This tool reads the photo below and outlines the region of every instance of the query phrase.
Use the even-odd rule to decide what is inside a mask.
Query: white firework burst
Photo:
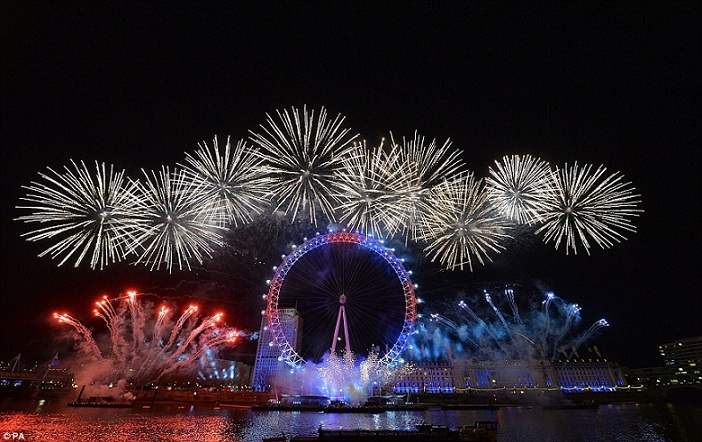
[[[397,146],[409,161],[417,165],[416,173],[422,190],[433,188],[451,177],[462,168],[464,164],[461,158],[461,151],[452,147],[452,143],[450,139],[446,139],[440,146],[435,139],[429,141],[422,135],[415,131],[412,139],[402,137],[401,144],[395,141],[392,132],[390,133],[392,146]]]
[[[395,141],[392,133],[390,133],[392,147],[396,149],[414,166],[411,170],[416,176],[413,180],[418,184],[412,194],[410,210],[407,211],[407,216],[402,222],[407,237],[416,240],[418,236],[418,229],[421,224],[420,220],[423,213],[430,209],[428,198],[431,190],[453,176],[464,167],[460,151],[453,148],[450,139],[445,140],[440,146],[435,139],[429,141],[415,130],[413,138],[409,139],[402,136],[401,144]]]
[[[340,161],[352,151],[352,142],[356,137],[350,129],[341,127],[345,118],[339,114],[333,119],[327,117],[327,111],[323,107],[318,111],[309,111],[305,105],[301,111],[295,107],[276,112],[277,119],[267,113],[266,124],[260,125],[261,132],[250,131],[252,141],[261,148],[261,155],[273,180],[271,184],[271,191],[276,203],[276,210],[282,210],[287,214],[291,213],[293,220],[299,217],[305,217],[317,225],[319,212],[330,220],[334,220],[334,208],[338,187],[335,180],[336,172],[342,165]]]
[[[212,208],[207,205],[208,194],[204,189],[204,183],[187,179],[185,172],[181,170],[171,172],[168,167],[162,167],[159,172],[142,170],[144,177],[143,181],[138,182],[140,201],[138,212],[140,227],[140,233],[132,247],[140,254],[135,264],[141,263],[153,270],[159,270],[163,264],[170,272],[175,264],[179,270],[190,269],[192,259],[202,264],[204,257],[211,257],[215,246],[222,245],[222,227],[212,223]]]
[[[124,169],[115,173],[114,166],[95,162],[95,171],[91,171],[82,161],[78,164],[71,159],[71,167],[65,165],[62,172],[49,168],[47,173],[39,173],[41,180],[31,182],[30,186],[22,186],[28,193],[20,199],[27,203],[16,207],[32,212],[15,219],[29,223],[39,223],[41,227],[23,234],[28,241],[55,240],[53,244],[39,254],[40,258],[48,254],[52,259],[59,258],[58,266],[75,257],[74,267],[78,267],[85,257],[90,256],[90,267],[102,269],[110,263],[123,260],[127,253],[130,239],[135,233],[136,224],[133,215],[136,202],[134,185],[125,180]]]
[[[260,214],[268,201],[267,195],[271,182],[266,176],[261,159],[244,140],[240,140],[232,147],[229,136],[223,150],[219,148],[218,137],[214,136],[211,149],[206,142],[202,142],[194,153],[186,153],[186,164],[182,166],[187,178],[194,181],[197,187],[202,182],[202,190],[205,194],[205,210],[212,215],[211,222],[221,227],[231,224],[238,226],[250,222],[254,216]]]
[[[495,161],[495,169],[489,168],[489,176],[486,180],[486,185],[491,201],[503,216],[516,223],[530,225],[536,222],[540,222],[543,213],[546,209],[549,196],[552,189],[550,185],[550,167],[547,162],[529,155],[522,156],[518,155],[503,156],[502,161]]]
[[[433,207],[422,218],[421,239],[427,243],[425,250],[433,261],[437,260],[449,270],[462,269],[467,265],[472,272],[474,259],[484,265],[486,260],[491,261],[490,253],[498,253],[504,249],[502,241],[509,236],[507,223],[494,209],[490,203],[482,180],[475,180],[472,173],[465,172],[439,185],[432,191]]]
[[[341,222],[354,229],[359,229],[377,236],[392,236],[399,230],[412,208],[412,197],[419,189],[415,164],[411,163],[399,150],[385,147],[383,138],[378,146],[368,146],[365,141],[355,144],[354,151],[343,159],[343,168],[336,171],[336,180],[338,184],[338,201],[337,209]]]
[[[625,182],[622,173],[616,172],[605,176],[606,169],[603,165],[594,170],[591,164],[580,166],[576,163],[569,167],[567,163],[563,168],[551,172],[550,184],[554,190],[547,202],[547,206],[543,218],[544,224],[535,232],[543,234],[544,243],[554,242],[556,250],[564,242],[567,255],[571,249],[576,255],[579,242],[589,255],[591,246],[590,239],[602,248],[608,248],[626,238],[622,232],[635,232],[636,228],[632,222],[632,217],[636,217],[643,211],[638,208],[641,202],[640,195],[636,193],[630,182]]]

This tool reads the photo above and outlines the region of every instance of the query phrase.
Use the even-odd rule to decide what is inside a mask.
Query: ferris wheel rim
[[[407,344],[408,337],[413,331],[417,316],[415,286],[401,260],[394,255],[393,250],[384,246],[383,241],[362,233],[343,230],[342,231],[319,234],[312,238],[306,240],[299,246],[294,246],[294,250],[291,254],[282,256],[283,262],[275,268],[275,273],[272,279],[268,282],[269,288],[266,295],[267,305],[264,313],[267,318],[268,327],[274,343],[280,350],[280,355],[278,359],[295,368],[302,367],[306,361],[292,346],[283,332],[278,306],[281,288],[288,273],[299,259],[309,252],[323,246],[331,244],[356,244],[380,256],[392,268],[402,287],[405,303],[405,311],[402,329],[398,337],[390,349],[378,360],[378,364],[389,366],[396,364]]]

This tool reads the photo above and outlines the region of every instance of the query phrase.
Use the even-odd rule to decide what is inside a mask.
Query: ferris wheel
[[[292,367],[301,367],[309,359],[321,356],[322,350],[332,353],[337,352],[337,341],[345,343],[338,348],[357,353],[367,349],[370,341],[380,356],[378,362],[383,365],[392,366],[400,359],[409,335],[413,332],[416,318],[416,286],[411,279],[411,272],[406,270],[401,259],[379,239],[357,232],[344,231],[317,235],[298,246],[294,246],[290,254],[282,256],[283,262],[276,267],[266,295],[267,305],[265,313],[272,339],[270,345],[277,345],[280,351],[279,359]],[[290,336],[286,336],[279,309],[293,307],[300,310],[304,320],[303,327],[306,345],[299,351],[291,343]]]

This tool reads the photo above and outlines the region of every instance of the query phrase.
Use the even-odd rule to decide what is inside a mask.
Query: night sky
[[[450,138],[463,150],[468,167],[482,177],[493,160],[508,154],[535,154],[554,164],[577,161],[604,164],[627,175],[643,196],[644,212],[631,239],[609,250],[594,249],[592,256],[569,256],[528,236],[486,268],[449,276],[469,284],[484,280],[535,279],[570,301],[579,303],[588,322],[605,316],[612,325],[597,342],[611,357],[632,366],[657,364],[656,345],[676,338],[702,334],[699,256],[701,241],[700,180],[700,15],[697,8],[661,3],[659,9],[568,8],[556,11],[519,7],[431,7],[401,6],[388,10],[337,5],[334,9],[297,3],[279,9],[270,4],[255,12],[230,5],[210,9],[139,5],[100,8],[3,2],[0,12],[2,57],[1,134],[2,199],[0,218],[2,251],[0,360],[21,352],[41,358],[53,355],[55,328],[46,318],[58,307],[86,318],[95,295],[131,287],[175,286],[194,275],[151,273],[122,264],[101,272],[56,267],[52,260],[35,257],[43,248],[19,238],[26,227],[14,220],[21,189],[45,166],[60,167],[70,159],[113,163],[136,176],[140,169],[175,164],[200,141],[216,134],[244,137],[273,109],[294,105],[327,106],[331,112],[346,114],[348,124],[370,141],[392,132],[410,135],[415,128],[429,137]],[[260,292],[239,292],[225,303],[230,322],[257,328],[242,303],[260,309]]]

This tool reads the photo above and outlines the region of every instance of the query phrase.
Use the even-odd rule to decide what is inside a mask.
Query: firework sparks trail
[[[247,336],[244,332],[233,330],[216,332],[210,337],[202,340],[200,347],[195,351],[182,360],[173,363],[173,361],[161,371],[155,379],[154,382],[159,381],[162,377],[187,367],[192,367],[199,358],[209,349],[214,348],[223,344],[228,344],[232,345],[236,343],[240,337]]]
[[[167,318],[167,316],[170,310],[166,306],[162,306],[159,310],[158,316],[156,322],[154,326],[152,337],[152,341],[157,342],[161,340],[163,329],[164,324]]]
[[[59,259],[59,267],[75,256],[74,266],[78,267],[88,255],[91,268],[102,269],[109,264],[123,260],[129,252],[129,247],[137,230],[134,217],[134,208],[138,201],[135,192],[135,185],[125,179],[124,171],[115,171],[113,166],[95,162],[95,172],[91,171],[83,162],[77,163],[71,160],[71,167],[65,165],[62,172],[49,168],[47,173],[38,173],[41,179],[23,187],[28,192],[19,200],[27,202],[17,206],[18,209],[31,210],[30,214],[21,216],[15,219],[29,223],[39,223],[41,227],[21,235],[30,241],[55,240],[53,244],[39,254],[40,258],[47,255],[54,259]]]
[[[106,324],[110,333],[112,346],[112,351],[118,360],[124,360],[127,353],[128,343],[121,333],[121,327],[123,322],[121,317],[114,308],[108,297],[105,295],[102,299],[96,302],[97,307],[94,311],[95,315],[103,320]]]
[[[212,207],[207,206],[206,199],[207,193],[203,191],[203,183],[188,179],[182,169],[172,173],[169,168],[163,166],[158,173],[152,170],[150,174],[143,170],[144,180],[138,184],[141,201],[138,207],[138,213],[142,230],[135,242],[134,248],[144,248],[136,262],[145,264],[152,270],[158,270],[163,264],[170,272],[176,263],[179,270],[191,269],[190,263],[193,259],[202,264],[204,256],[211,257],[216,245],[221,245],[223,228],[210,222]]]
[[[496,334],[493,327],[492,327],[472,310],[465,301],[461,300],[458,304],[462,311],[468,314],[473,321],[477,323],[479,327],[486,331],[493,341],[499,348],[505,350],[499,338]]]
[[[521,313],[522,322],[500,315],[500,302],[505,306],[510,300],[502,298],[476,297],[476,308],[480,307],[479,299],[485,299],[480,315],[463,300],[458,301],[458,309],[449,308],[445,314],[432,313],[427,321],[420,321],[416,328],[417,332],[411,335],[408,345],[411,354],[421,359],[442,357],[449,348],[453,353],[453,357],[475,357],[489,359],[516,359],[547,358],[554,360],[561,355],[570,358],[577,354],[578,348],[591,339],[609,323],[603,319],[597,321],[589,328],[583,332],[578,333],[576,327],[580,320],[581,307],[576,304],[569,304],[549,292],[537,309],[533,307],[537,304],[530,300],[526,300],[531,308]],[[471,343],[472,347],[462,347],[462,343]],[[494,319],[490,319],[493,312],[497,314]],[[549,319],[545,319],[548,311]]]
[[[83,340],[84,345],[86,346],[90,355],[96,359],[101,359],[103,358],[102,354],[95,341],[90,330],[89,330],[81,323],[76,319],[65,313],[60,314],[54,312],[53,316],[58,322],[67,324],[73,328],[80,336]]]
[[[468,313],[468,314],[472,320],[478,323],[483,323],[484,325],[484,322],[468,305],[463,299],[458,302],[458,306],[463,310]]]
[[[74,318],[66,314],[53,314],[58,322],[70,325],[77,333],[76,337],[82,348],[90,359],[110,364],[109,379],[101,379],[109,383],[115,379],[125,379],[138,385],[158,381],[166,375],[195,367],[195,362],[205,351],[225,345],[235,344],[240,337],[247,336],[245,332],[219,325],[223,316],[220,312],[206,318],[196,326],[189,330],[185,325],[189,318],[194,326],[197,321],[193,315],[199,310],[194,306],[189,306],[173,327],[170,341],[164,344],[162,339],[163,329],[171,325],[168,313],[169,309],[164,306],[155,311],[156,318],[151,322],[146,320],[143,305],[139,302],[136,292],[128,292],[127,296],[118,298],[122,303],[119,308],[115,308],[112,300],[104,298],[96,303],[95,315],[104,321],[110,331],[112,352],[103,353],[96,343],[90,330]],[[147,322],[153,323],[153,329],[147,331]]]
[[[202,142],[194,153],[186,153],[185,164],[182,166],[187,178],[194,181],[196,188],[201,182],[206,210],[212,219],[208,221],[220,227],[225,227],[230,224],[236,227],[251,222],[254,216],[261,214],[268,202],[267,195],[272,182],[266,175],[262,159],[246,141],[240,139],[233,147],[228,136],[224,150],[219,148],[218,138],[214,136],[211,149],[206,142]]]
[[[170,349],[176,341],[177,338],[183,328],[185,322],[199,310],[199,307],[195,305],[190,305],[181,315],[178,319],[175,325],[172,330],[168,341],[163,347],[164,352]]]
[[[581,309],[578,304],[571,304],[566,306],[567,312],[566,320],[558,335],[554,340],[553,347],[553,354],[557,354],[558,346],[572,328],[575,323],[579,322]]]
[[[530,225],[541,221],[542,215],[547,209],[547,201],[552,191],[549,180],[550,174],[550,167],[548,163],[530,155],[514,155],[502,157],[502,161],[495,161],[495,169],[489,168],[489,176],[486,180],[486,186],[491,202],[503,216],[513,222]]]
[[[579,348],[583,343],[590,339],[604,327],[610,327],[608,321],[604,319],[601,319],[596,321],[584,332],[574,340],[572,344],[572,348],[570,356],[571,358],[576,355]]]
[[[313,224],[318,225],[318,214],[320,213],[330,220],[334,220],[334,208],[337,202],[338,186],[336,179],[337,172],[342,165],[342,159],[351,154],[353,148],[352,142],[358,135],[352,135],[350,129],[342,127],[345,118],[339,114],[333,119],[328,118],[326,108],[308,111],[305,105],[301,111],[297,108],[276,111],[277,119],[267,113],[266,124],[259,125],[261,132],[250,131],[250,139],[261,148],[260,155],[271,177],[271,194],[275,197],[276,203],[275,210],[282,210],[287,214],[291,213],[293,221],[300,217],[307,217]]]
[[[339,202],[336,207],[340,215],[340,220],[353,229],[358,229],[376,236],[393,236],[404,223],[412,210],[414,194],[420,190],[416,171],[417,165],[410,162],[398,149],[386,148],[384,138],[378,146],[368,146],[365,141],[354,144],[354,151],[342,160],[343,167],[337,171],[338,193],[337,198]]]
[[[420,219],[427,210],[431,210],[430,201],[430,191],[459,172],[464,166],[461,156],[461,151],[453,148],[450,139],[445,140],[443,144],[439,146],[434,138],[428,142],[425,137],[415,132],[413,138],[409,139],[402,137],[401,144],[395,141],[394,136],[390,133],[392,147],[399,152],[413,167],[406,172],[416,175],[412,181],[415,187],[409,190],[409,196],[410,210],[406,212],[406,218],[402,220],[407,239],[418,240],[418,230],[421,226]]]
[[[563,168],[550,172],[550,184],[554,190],[546,201],[546,208],[543,215],[543,225],[535,232],[543,235],[543,240],[546,244],[553,242],[556,249],[564,242],[567,255],[572,250],[576,255],[579,243],[590,255],[591,240],[602,248],[608,248],[625,239],[623,232],[636,232],[635,228],[630,219],[638,216],[643,211],[638,208],[641,202],[640,194],[636,194],[630,182],[625,182],[623,176],[618,172],[605,176],[606,168],[600,165],[594,172],[591,164],[580,166],[576,163],[570,167],[566,164]]]
[[[511,330],[500,309],[492,302],[492,298],[490,294],[486,291],[484,291],[484,296],[486,300],[495,313],[498,318],[504,327],[507,333],[511,338]]]
[[[515,298],[513,289],[508,287],[509,288],[505,288],[504,293],[507,299],[515,321],[518,324],[524,324],[520,316],[518,307]]]
[[[144,341],[144,337],[143,332],[145,320],[143,311],[140,303],[137,302],[137,295],[136,291],[127,291],[127,304],[130,312],[132,335],[132,352],[137,353],[140,351]]]
[[[480,346],[480,344],[465,333],[464,332],[465,328],[462,324],[460,325],[454,321],[450,319],[445,316],[438,313],[431,313],[429,321],[434,322],[445,326],[456,333],[459,338],[461,342],[467,342],[476,347],[476,348]],[[438,341],[440,341],[445,338],[438,334],[433,337]]]
[[[161,344],[160,338],[166,319],[166,313],[170,310],[163,305],[159,310],[158,316],[152,334],[155,338],[157,335],[160,339],[154,339],[153,342],[159,343],[160,347],[159,351],[152,352],[146,357],[137,374],[138,378],[153,369],[154,364],[158,364],[168,358],[168,353],[176,342],[178,337],[184,332],[186,322],[198,312],[199,307],[195,305],[190,305],[181,315],[173,326],[168,340],[165,344]],[[186,347],[181,350],[185,351]]]
[[[202,332],[209,328],[214,327],[221,321],[223,315],[222,313],[218,313],[214,315],[206,318],[195,328],[188,334],[186,338],[171,355],[169,359],[173,361],[185,351],[196,338],[202,334]]]
[[[448,269],[452,270],[458,268],[463,269],[466,265],[472,272],[474,258],[484,266],[486,260],[492,261],[489,253],[498,253],[505,248],[501,242],[508,237],[508,224],[497,214],[489,203],[488,196],[483,186],[482,180],[475,180],[472,173],[465,173],[443,183],[436,188],[433,195],[435,206],[434,210],[430,210],[423,219],[422,238],[428,244],[424,249],[433,261],[437,260]]]
[[[543,302],[544,308],[545,322],[544,341],[548,339],[548,336],[550,332],[550,317],[549,308],[551,304],[555,298],[555,296],[552,292],[548,292],[544,301]]]
[[[430,314],[430,321],[434,321],[441,324],[448,326],[449,328],[456,329],[458,328],[458,324],[442,315],[437,313],[434,313]]]

